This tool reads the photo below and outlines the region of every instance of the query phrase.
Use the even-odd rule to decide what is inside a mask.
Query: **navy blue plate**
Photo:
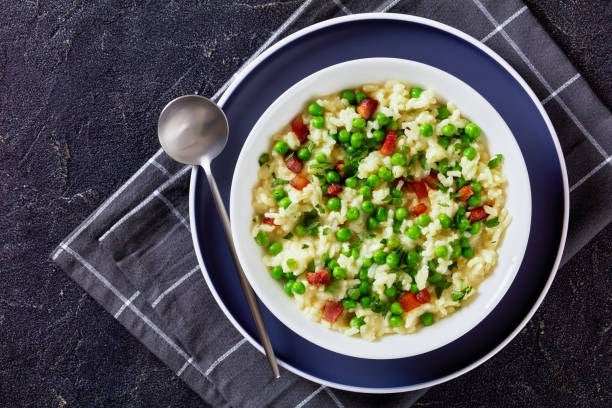
[[[503,118],[516,138],[528,168],[532,195],[532,221],[529,240],[523,262],[511,287],[495,309],[471,331],[448,345],[424,354],[395,360],[370,360],[346,356],[326,350],[301,338],[278,320],[261,304],[262,310],[275,352],[285,367],[312,380],[339,388],[365,392],[395,392],[412,390],[446,381],[474,368],[496,353],[515,336],[533,314],[551,284],[565,239],[568,211],[568,191],[564,165],[554,130],[537,99],[517,73],[485,46],[457,30],[428,20],[402,15],[370,14],[330,20],[299,32],[282,41],[252,63],[228,90],[220,102],[229,119],[230,137],[224,152],[213,162],[213,170],[227,206],[234,166],[244,141],[259,117],[273,101],[296,82],[319,70],[344,61],[372,57],[391,57],[408,59],[435,66],[466,82],[487,99]],[[203,171],[195,168],[192,178],[190,203],[195,246],[207,281],[223,310],[238,329],[252,342],[257,341],[257,334],[232,263],[215,210]],[[251,211],[249,204],[245,203],[245,211]]]

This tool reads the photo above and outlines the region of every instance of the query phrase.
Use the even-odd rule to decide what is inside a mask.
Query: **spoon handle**
[[[238,271],[238,276],[250,310],[252,315],[263,347],[267,358],[274,374],[275,378],[280,378],[280,373],[274,352],[260,312],[259,306],[254,293],[246,277],[237,255],[233,242],[230,223],[226,210],[210,167],[210,162],[206,161],[201,164],[205,172],[224,231],[229,248],[235,265]]]

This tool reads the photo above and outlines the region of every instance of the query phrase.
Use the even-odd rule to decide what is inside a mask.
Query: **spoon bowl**
[[[160,115],[158,125],[158,137],[164,151],[176,161],[187,164],[198,165],[205,161],[209,162],[221,153],[227,142],[229,131],[227,119],[222,110],[212,101],[204,97],[196,95],[187,95],[176,98],[165,106]]]

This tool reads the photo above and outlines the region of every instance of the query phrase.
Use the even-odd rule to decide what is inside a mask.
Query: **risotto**
[[[393,333],[411,333],[451,314],[476,295],[478,285],[492,270],[497,262],[497,248],[510,219],[505,207],[505,178],[501,171],[503,155],[490,155],[478,125],[464,118],[455,103],[440,101],[433,91],[395,81],[380,84],[370,84],[317,99],[272,138],[269,149],[259,157],[260,167],[252,201],[254,215],[251,229],[254,239],[262,248],[262,259],[272,278],[279,282],[279,295],[288,295],[307,317],[337,331],[371,340]]]

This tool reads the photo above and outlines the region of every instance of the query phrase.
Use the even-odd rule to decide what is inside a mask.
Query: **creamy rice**
[[[279,282],[279,296],[290,296],[307,317],[337,331],[371,340],[393,333],[411,333],[451,314],[476,295],[478,285],[493,270],[498,258],[497,249],[510,219],[505,207],[505,178],[501,171],[502,155],[491,156],[479,128],[464,117],[453,102],[444,103],[429,89],[423,90],[398,81],[389,81],[383,84],[367,84],[358,89],[317,99],[290,124],[271,137],[271,145],[261,158],[257,184],[253,190],[253,216],[252,235],[263,248],[262,261]]]

